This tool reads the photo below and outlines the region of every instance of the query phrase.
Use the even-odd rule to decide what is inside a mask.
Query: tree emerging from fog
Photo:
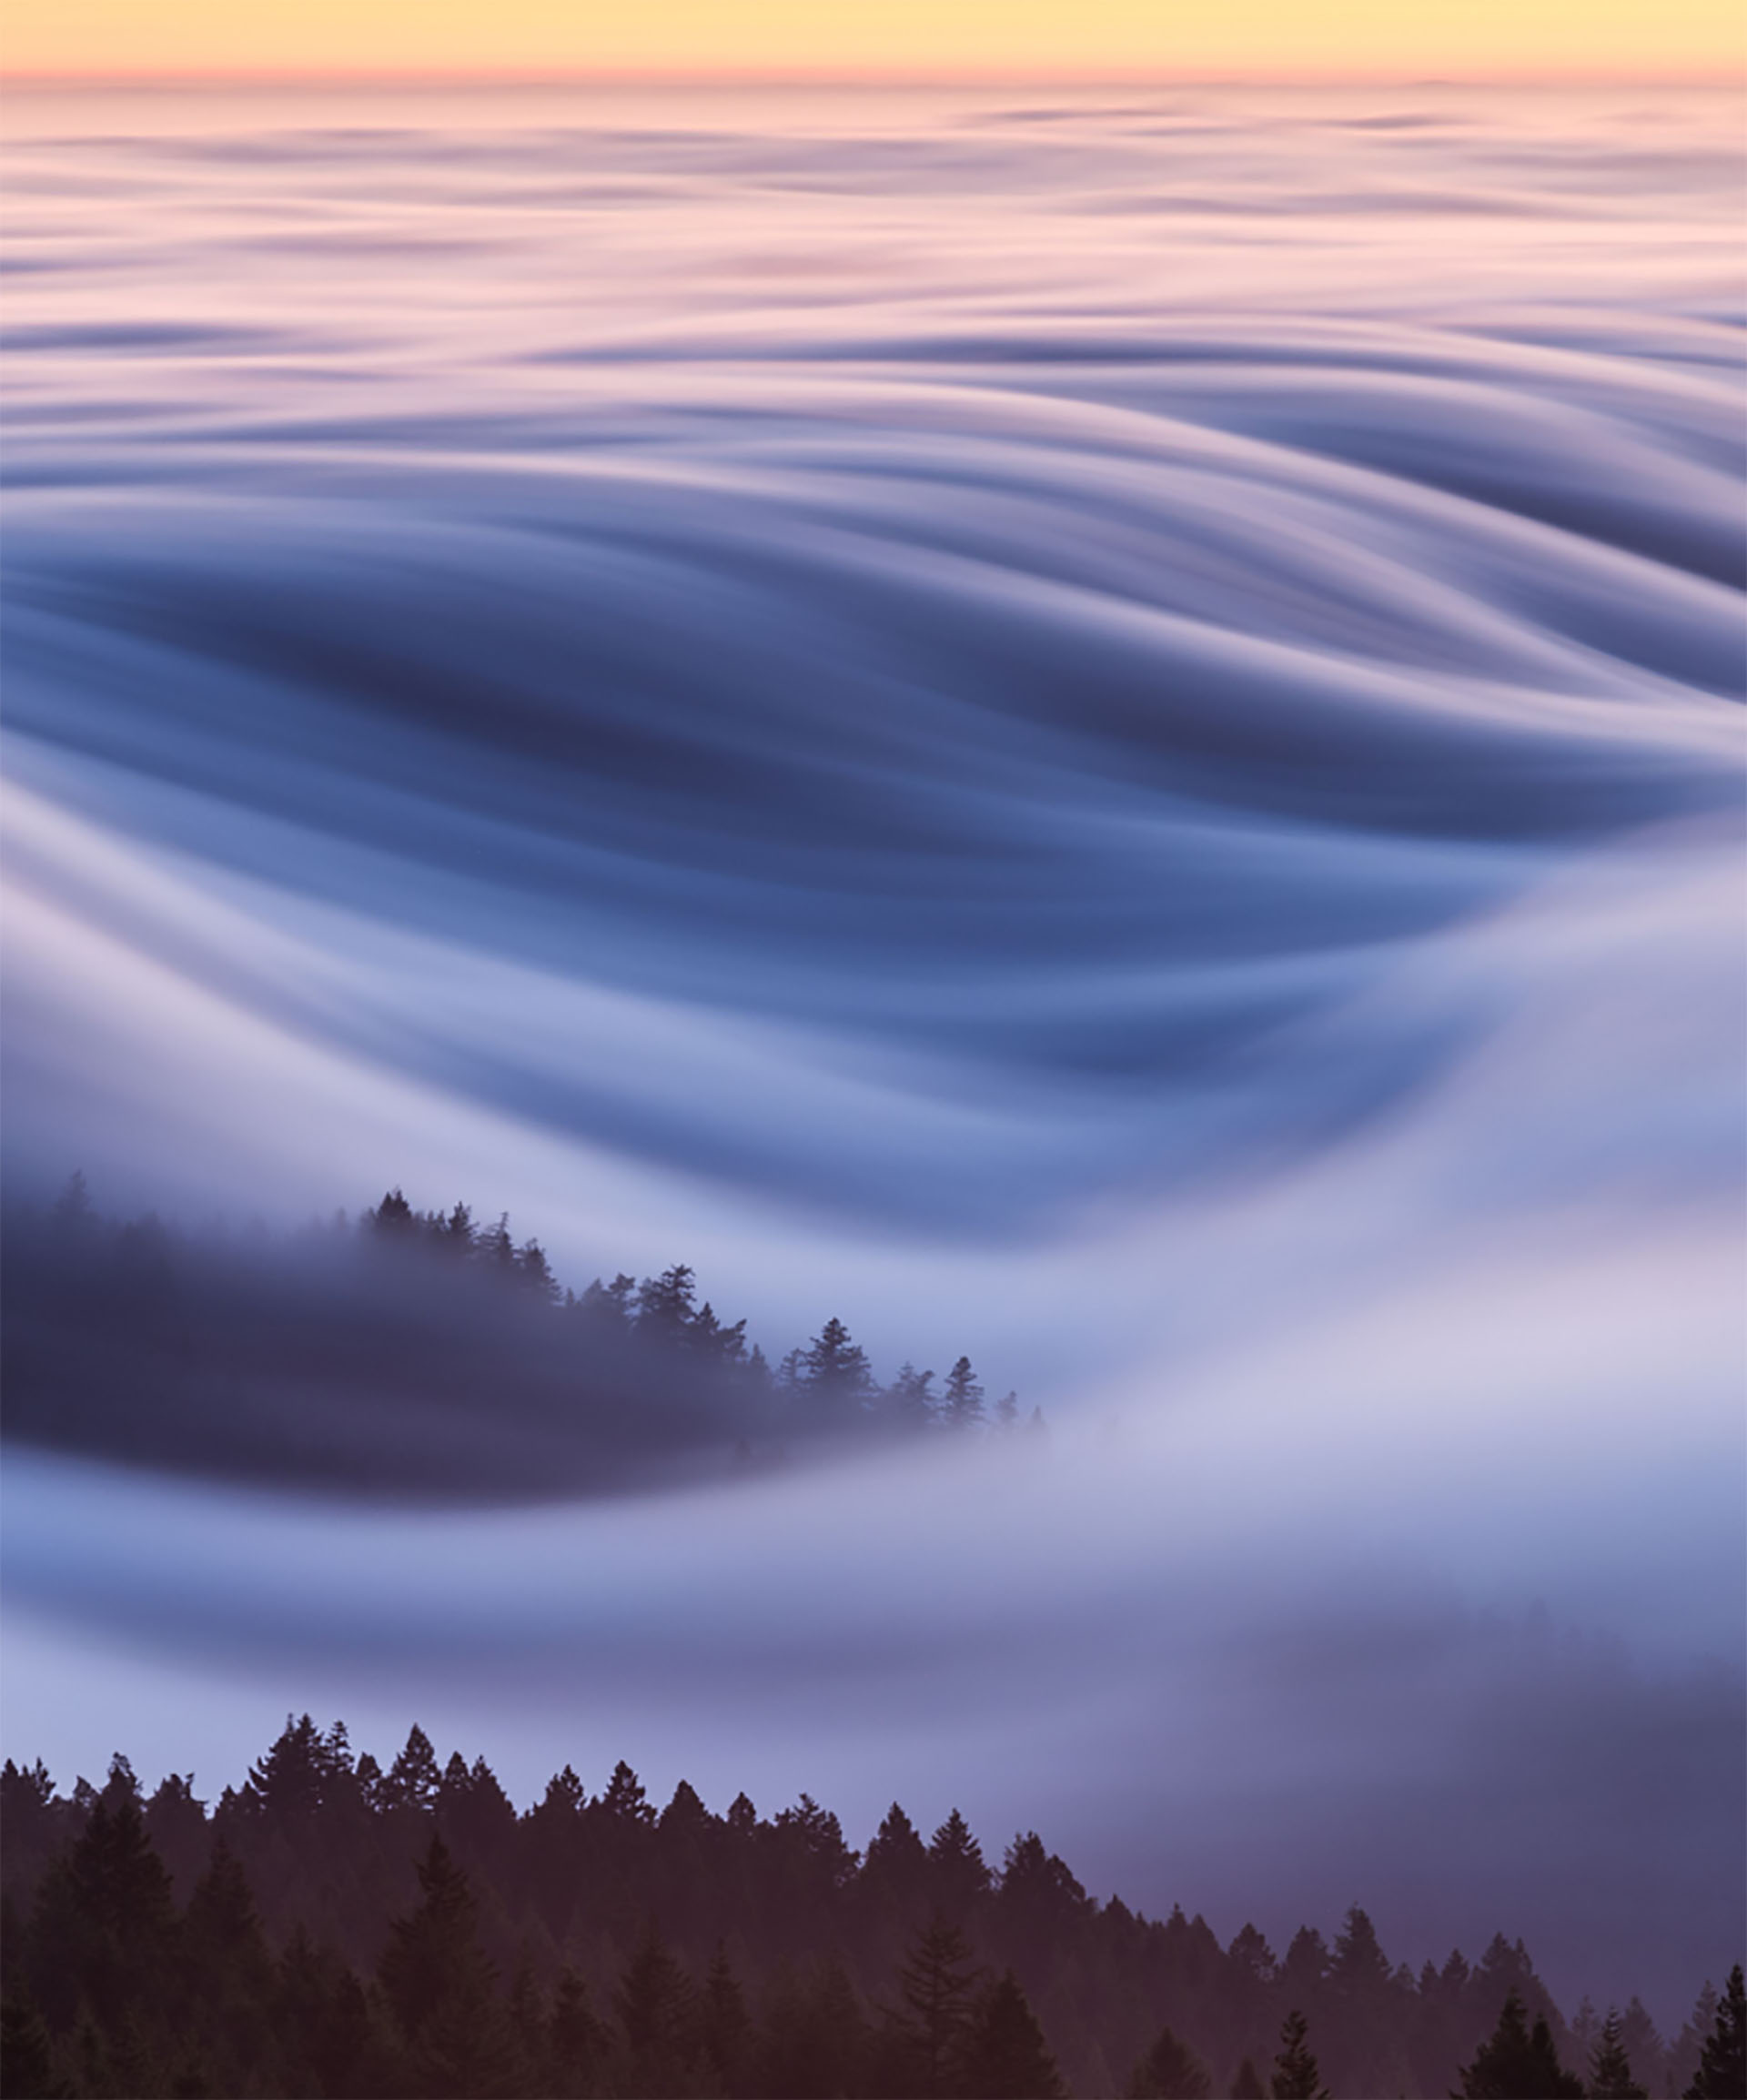
[[[839,1316],[773,1364],[740,1319],[720,1314],[684,1262],[641,1280],[622,1272],[577,1290],[560,1286],[538,1239],[515,1239],[506,1216],[482,1226],[468,1204],[419,1212],[397,1187],[363,1213],[278,1240],[261,1232],[184,1232],[150,1215],[126,1222],[100,1216],[77,1175],[52,1207],[9,1200],[0,1219],[6,1434],[18,1439],[168,1468],[391,1495],[463,1497],[605,1490],[661,1476],[780,1462],[802,1450],[1019,1428],[1017,1396],[1008,1394],[989,1423],[972,1360],[961,1354],[944,1378],[906,1362],[885,1385]]]

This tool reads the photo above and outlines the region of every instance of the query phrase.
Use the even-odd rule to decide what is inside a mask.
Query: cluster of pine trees
[[[1015,1838],[995,1870],[956,1811],[926,1841],[895,1804],[863,1853],[849,1848],[836,1817],[808,1798],[766,1819],[743,1794],[718,1816],[682,1782],[659,1812],[622,1762],[593,1797],[569,1766],[520,1814],[483,1761],[439,1760],[419,1729],[387,1769],[303,1716],[210,1809],[175,1774],[146,1798],[120,1756],[104,1785],[58,1793],[43,1766],[0,1771],[0,2086],[6,2095],[1129,2095],[1136,2100],[1461,2092],[1471,2099],[1742,2094],[1742,1973],[1704,1997],[1674,2047],[1633,2056],[1621,2015],[1599,2024],[1589,2046],[1562,2022],[1519,1941],[1413,1974],[1390,1964],[1357,1906],[1332,1945],[1305,1927],[1279,1960],[1252,1925],[1223,1948],[1201,1918],[1147,1919],[1114,1898],[1100,1905],[1032,1832]]]
[[[50,1206],[10,1196],[0,1208],[0,1354],[9,1438],[180,1469],[380,1493],[474,1497],[591,1491],[783,1459],[806,1445],[952,1433],[963,1438],[1021,1429],[1017,1394],[990,1401],[967,1354],[944,1376],[906,1363],[884,1384],[839,1318],[773,1364],[738,1320],[720,1317],[685,1263],[640,1280],[623,1273],[578,1292],[560,1287],[537,1240],[514,1241],[507,1217],[481,1228],[467,1205],[419,1213],[397,1187],[367,1210],[279,1240],[257,1231],[186,1233],[152,1216],[126,1221],[99,1213],[78,1176]]]

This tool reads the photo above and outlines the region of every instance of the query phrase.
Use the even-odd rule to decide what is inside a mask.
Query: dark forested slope
[[[1520,1943],[1498,1936],[1473,1964],[1458,1953],[1416,1974],[1389,1962],[1362,1909],[1350,1909],[1332,1944],[1306,1926],[1279,1955],[1247,1924],[1224,1947],[1200,1917],[1153,1919],[1093,1897],[1034,1833],[1019,1834],[993,1863],[956,1812],[926,1839],[894,1804],[863,1853],[847,1845],[836,1817],[809,1798],[766,1818],[743,1795],[718,1816],[683,1782],[659,1811],[623,1763],[594,1796],[568,1767],[520,1814],[483,1761],[439,1760],[417,1729],[388,1770],[304,1717],[209,1809],[173,1775],[145,1800],[122,1758],[99,1791],[82,1781],[63,1796],[42,1768],[0,1773],[7,2094],[1028,2095],[1417,2094],[1584,2091],[1731,2092],[1741,2029],[1738,1973],[1721,2004],[1711,1989],[1671,2047],[1634,2002],[1621,2020],[1560,2019]],[[1587,2087],[1557,2063],[1596,2069]]]

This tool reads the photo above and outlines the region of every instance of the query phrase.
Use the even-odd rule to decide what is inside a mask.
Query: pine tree
[[[389,1802],[424,1812],[434,1809],[441,1788],[441,1773],[429,1739],[416,1722],[410,1729],[405,1746],[396,1758],[383,1783],[383,1792]]]
[[[1464,2100],[1583,2100],[1584,2082],[1561,2068],[1545,2016],[1537,2016],[1531,2032],[1521,1998],[1514,1989],[1508,1994],[1493,2034],[1461,2073]]]
[[[1149,2050],[1136,2065],[1128,2086],[1129,2100],[1205,2100],[1211,2089],[1211,2081],[1206,2066],[1168,2025],[1164,2026]]]
[[[678,2090],[691,2032],[693,1994],[691,1982],[671,1953],[654,1921],[651,1918],[612,1994],[613,2012],[630,2060],[631,2083],[639,2090],[658,2094]]]
[[[1308,2022],[1301,2012],[1295,2010],[1289,2013],[1281,2029],[1281,2048],[1276,2057],[1270,2085],[1273,2100],[1329,2100],[1322,2085],[1317,2059],[1307,2046]]]
[[[964,2042],[961,2059],[961,2090],[977,2100],[1056,2100],[1065,2091],[1056,2064],[1024,1992],[1010,1968],[977,2001]]]
[[[859,1408],[874,1391],[874,1381],[865,1352],[854,1342],[842,1321],[833,1316],[799,1358],[796,1367],[797,1382],[809,1398],[843,1411]]]
[[[456,1865],[439,1835],[433,1833],[418,1872],[422,1901],[409,1915],[390,1922],[389,1943],[378,1970],[381,1988],[408,2048],[418,2092],[427,2095],[480,2095],[500,2092],[512,2083],[513,2057],[497,1995],[494,1968],[479,1944],[476,1904],[466,1876]]]
[[[1241,2062],[1230,2090],[1230,2100],[1267,2100],[1259,2075],[1251,2058],[1246,2055]]]
[[[970,2018],[971,2002],[978,1974],[963,1933],[940,1914],[914,1938],[898,1977],[903,2009],[891,2018],[909,2068],[913,2089],[921,2100],[932,2100],[952,2092]]]
[[[1686,2100],[1732,2100],[1747,2094],[1747,1989],[1741,1964],[1733,1967],[1718,2006],[1714,2028],[1702,2045],[1699,2073],[1687,2090]]]
[[[547,2046],[559,2094],[580,2095],[595,2091],[599,2068],[604,2060],[611,2040],[607,2029],[593,2011],[586,1986],[568,1964],[559,1974],[547,2024]]]
[[[962,1921],[989,1891],[991,1878],[978,1843],[956,1806],[934,1832],[929,1848],[930,1879],[937,1909],[950,1920]]]
[[[752,2044],[752,2025],[742,1989],[729,1962],[724,1947],[719,1943],[700,1997],[698,2027],[701,2049],[722,2094],[733,2094],[740,2090],[746,2075]]]
[[[1622,2019],[1617,2011],[1611,2006],[1590,2051],[1590,2070],[1588,2091],[1591,2100],[1649,2100],[1647,2089],[1633,2079],[1631,2063],[1622,2041]]]
[[[984,1416],[984,1388],[977,1379],[968,1357],[962,1355],[954,1365],[945,1380],[944,1412],[946,1427],[962,1431],[980,1425]]]
[[[656,1811],[647,1799],[646,1792],[634,1770],[622,1759],[615,1766],[601,1801],[601,1809],[615,1822],[631,1827],[649,1827],[656,1821]]]

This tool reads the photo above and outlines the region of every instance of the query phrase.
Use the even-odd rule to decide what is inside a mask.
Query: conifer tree
[[[961,1355],[946,1377],[944,1392],[944,1413],[946,1427],[962,1431],[981,1424],[984,1414],[984,1388],[977,1379],[968,1357]]]
[[[1277,2056],[1269,2087],[1274,2100],[1328,2100],[1317,2061],[1307,2044],[1308,2023],[1303,2014],[1296,2009],[1289,2013],[1281,2029],[1281,2048]]]
[[[621,1759],[615,1766],[601,1801],[601,1810],[615,1822],[628,1826],[645,1827],[652,1825],[656,1819],[656,1810],[647,1800],[646,1792],[634,1770]]]
[[[1151,2047],[1137,2064],[1128,2085],[1129,2100],[1205,2100],[1211,2090],[1211,2081],[1206,2066],[1167,2024],[1162,2028]]]
[[[1267,2100],[1259,2075],[1251,2058],[1247,2055],[1241,2062],[1230,2089],[1230,2100]]]
[[[958,1928],[939,1913],[914,1938],[898,1977],[902,2010],[891,2017],[920,2100],[934,2100],[953,2091],[970,2018],[970,2007],[978,1975],[967,1941]]]
[[[977,2000],[962,2049],[961,2091],[977,2100],[1056,2100],[1065,2091],[1057,2066],[1039,2024],[1014,1972],[1010,1968]]]
[[[1494,2033],[1461,2074],[1464,2100],[1583,2100],[1583,2081],[1561,2068],[1546,2018],[1538,2015],[1530,2030],[1522,2001],[1514,1989],[1508,1994]]]
[[[730,2095],[741,2090],[746,2076],[752,2048],[752,2025],[742,1990],[729,1961],[724,1946],[719,1942],[700,1996],[698,2026],[701,2049],[721,2091]]]
[[[560,2095],[584,2095],[595,2090],[600,2069],[611,2042],[607,2029],[592,2009],[586,1985],[568,1964],[559,1974],[547,2022],[547,2048],[554,2075],[555,2089]]]
[[[1647,2089],[1634,2079],[1630,2060],[1622,2041],[1622,2019],[1617,2011],[1611,2006],[1591,2048],[1588,2093],[1591,2100],[1649,2100]]]
[[[441,1787],[441,1772],[429,1740],[419,1724],[412,1724],[405,1746],[395,1760],[382,1785],[388,1802],[425,1812],[435,1807]]]
[[[1718,2006],[1714,2028],[1702,2045],[1699,2072],[1686,2095],[1686,2100],[1733,2100],[1733,2096],[1747,2095],[1747,1986],[1742,1964],[1733,1966]]]
[[[678,2090],[692,2024],[692,1986],[651,1918],[612,1994],[613,2012],[625,2048],[634,2090],[658,2094]]]
[[[978,1843],[956,1806],[934,1832],[929,1847],[930,1879],[936,1906],[950,1921],[960,1922],[990,1890],[991,1877]]]
[[[476,1904],[465,1875],[454,1863],[439,1834],[434,1832],[418,1872],[422,1901],[411,1913],[390,1923],[389,1944],[378,1970],[381,1988],[407,2046],[419,2093],[466,2095],[499,2093],[513,2083],[514,2065],[496,1992],[494,1968],[479,1944]]]

